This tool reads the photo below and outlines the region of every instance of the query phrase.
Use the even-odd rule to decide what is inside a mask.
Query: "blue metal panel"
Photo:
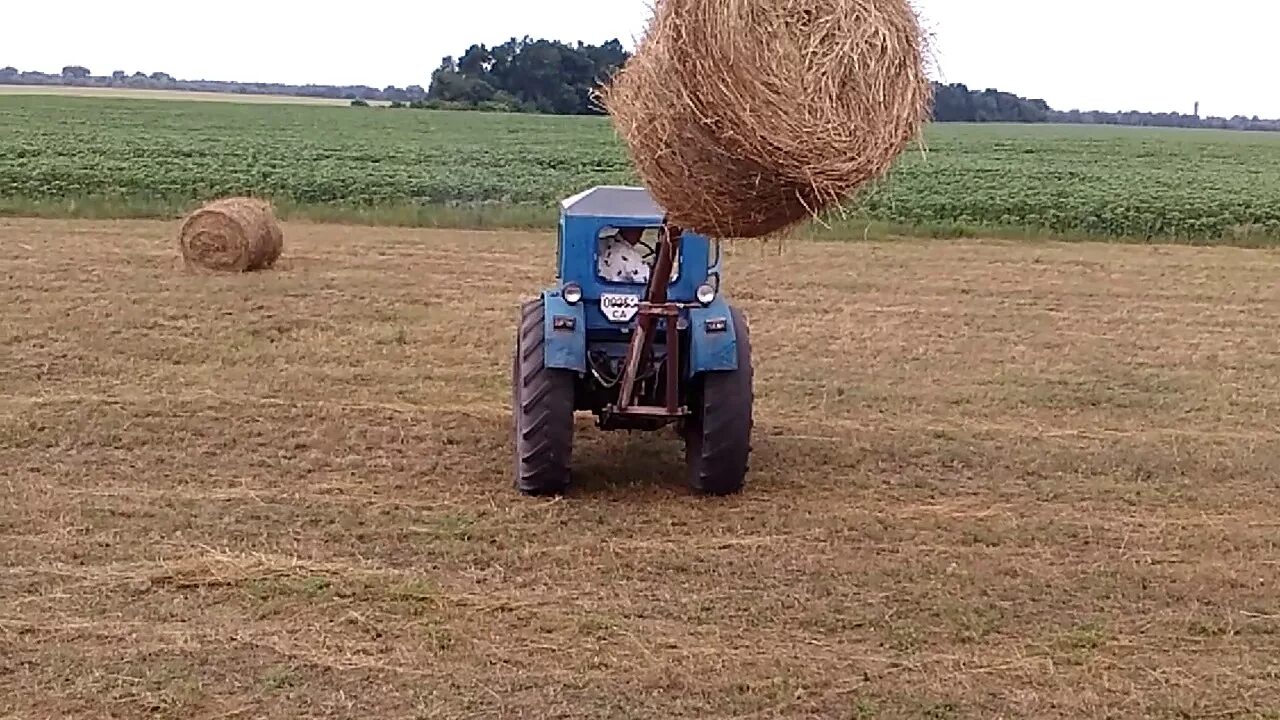
[[[728,304],[718,297],[710,306],[693,308],[689,311],[690,325],[690,354],[689,371],[691,375],[712,371],[725,371],[738,369],[737,354],[736,331]],[[717,325],[723,320],[723,330],[715,331],[709,329],[708,324]]]
[[[543,291],[544,306],[545,362],[547,367],[586,372],[586,338],[587,330],[583,303],[571,305],[565,301],[558,290]]]

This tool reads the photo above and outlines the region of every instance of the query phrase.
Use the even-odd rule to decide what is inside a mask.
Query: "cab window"
[[[625,228],[605,227],[598,235],[596,253],[596,269],[599,278],[607,282],[646,285],[657,256],[660,233],[660,228]],[[676,281],[679,276],[679,255],[677,254],[673,267],[671,281]]]

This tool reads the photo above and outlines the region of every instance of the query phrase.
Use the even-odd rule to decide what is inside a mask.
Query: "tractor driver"
[[[646,248],[640,244],[644,232],[644,228],[622,228],[601,236],[597,256],[597,271],[601,278],[608,281],[644,284],[648,284],[651,268],[645,259]]]

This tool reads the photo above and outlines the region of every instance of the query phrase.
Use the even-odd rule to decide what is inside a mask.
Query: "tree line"
[[[298,85],[275,83],[177,79],[164,72],[129,72],[117,70],[108,75],[94,75],[89,69],[82,66],[67,66],[59,73],[21,71],[12,66],[0,68],[0,85],[85,87],[228,93],[251,95],[269,95],[404,103],[424,100],[428,91],[420,85],[413,85],[403,88],[392,86],[378,88],[362,85],[326,85],[320,84]]]
[[[355,106],[387,101],[395,108],[461,109],[566,115],[598,115],[604,112],[594,100],[594,90],[625,65],[631,55],[616,38],[597,45],[523,37],[496,45],[472,44],[460,57],[446,56],[430,75],[427,87],[303,85],[176,79],[162,72],[128,74],[119,70],[108,76],[95,76],[85,67],[68,66],[59,74],[20,71],[12,67],[0,68],[0,84],[59,85],[181,90],[349,99]],[[961,83],[934,84],[933,119],[938,122],[1001,123],[1055,123],[1280,131],[1280,120],[1251,117],[1200,117],[1198,113],[1077,110],[1058,111],[1042,100],[993,89],[974,90]]]
[[[1064,111],[1053,109],[1043,99],[1030,99],[994,89],[973,90],[960,83],[944,85],[935,82],[933,118],[939,122],[1000,123],[1044,123],[1246,130],[1263,131],[1280,131],[1280,120],[1237,115],[1230,118],[1216,117],[1203,117],[1195,113],[1126,111],[1120,112],[1068,110]]]
[[[616,39],[599,46],[524,39],[489,48],[481,44],[471,46],[460,58],[446,57],[433,73],[424,106],[564,114],[602,114],[602,110],[592,101],[592,89],[605,81],[631,57]],[[961,83],[943,84],[934,82],[933,118],[936,122],[1093,124],[1280,131],[1280,120],[1238,116],[1227,118],[1168,112],[1056,110],[1041,99],[1031,99],[995,89],[974,90]]]

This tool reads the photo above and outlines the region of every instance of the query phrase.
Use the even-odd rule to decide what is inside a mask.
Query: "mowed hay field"
[[[1280,462],[1280,300],[1274,253],[1247,250],[984,242],[739,245],[727,257],[727,285],[752,319],[758,383],[756,455],[747,493],[724,501],[687,493],[674,436],[600,435],[584,419],[576,459],[581,485],[562,501],[524,500],[511,490],[507,375],[517,302],[550,280],[555,247],[551,235],[380,229],[289,223],[285,254],[276,271],[239,276],[187,276],[178,270],[173,223],[1,220],[0,488],[0,713],[7,717],[834,718],[1107,717],[1280,718],[1280,524],[1275,511]]]
[[[249,194],[270,196],[288,217],[425,226],[555,226],[555,203],[595,184],[635,183],[633,168],[607,119],[393,109],[0,95],[0,214],[87,217],[171,217],[215,197]],[[1280,134],[1107,127],[943,124],[926,130],[927,154],[914,149],[904,153],[885,183],[849,203],[846,216],[828,216],[835,237],[903,231],[933,236],[1041,236],[1147,239],[1165,238],[1204,243],[1272,245],[1280,240]]]

